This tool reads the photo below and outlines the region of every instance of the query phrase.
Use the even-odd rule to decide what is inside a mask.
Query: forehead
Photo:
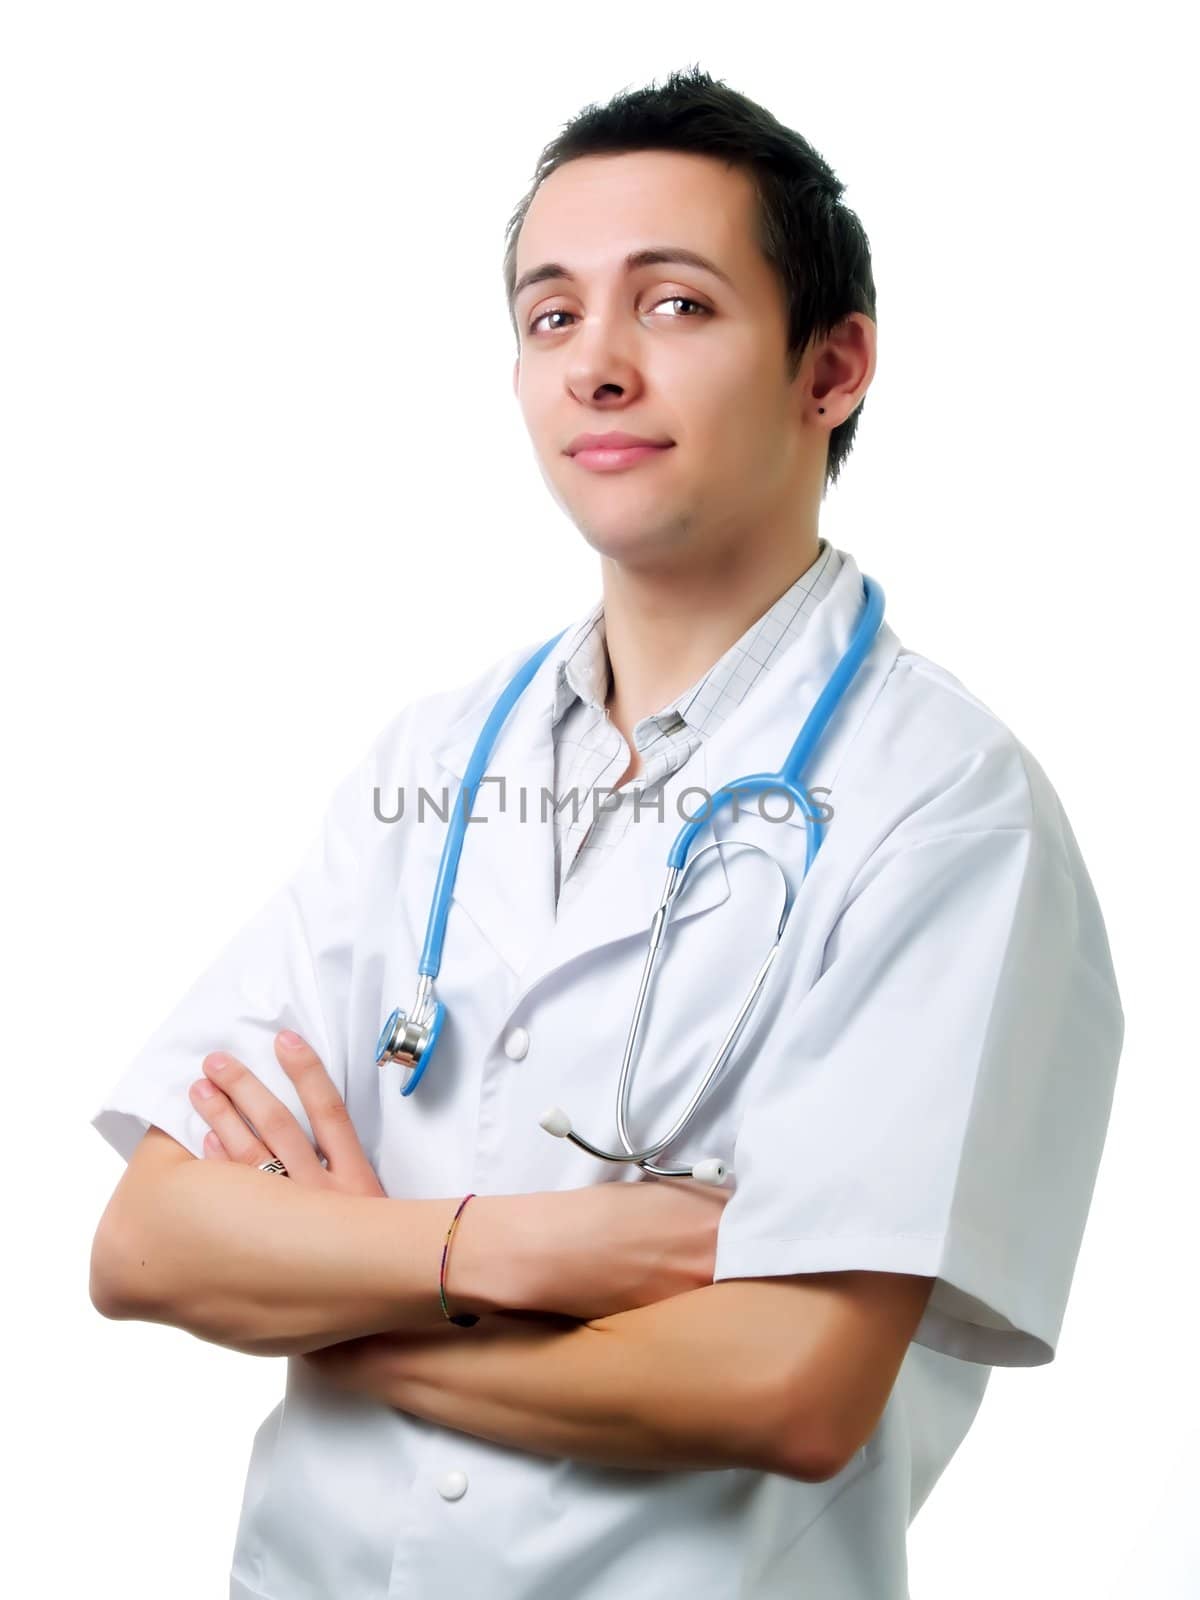
[[[755,200],[750,174],[714,158],[673,151],[640,151],[615,155],[589,156],[569,161],[546,177],[530,204],[519,232],[516,254],[516,276],[543,260],[555,260],[582,276],[609,271],[629,251],[664,239],[707,255],[733,276],[749,260]]]

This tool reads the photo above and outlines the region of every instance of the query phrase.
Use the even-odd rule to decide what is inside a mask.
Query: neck
[[[608,709],[610,718],[632,745],[632,729],[643,717],[652,714],[702,676],[771,605],[816,562],[821,552],[815,526],[801,540],[794,540],[775,551],[747,548],[729,550],[708,565],[690,572],[651,573],[620,566],[610,558],[601,558],[606,639],[611,669]]]

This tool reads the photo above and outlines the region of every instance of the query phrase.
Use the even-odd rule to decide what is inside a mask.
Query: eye
[[[693,307],[708,317],[712,314],[708,307],[689,297],[680,295],[666,296],[653,304],[657,305],[668,303],[682,303]],[[529,324],[528,333],[534,333],[538,324],[548,317],[555,316],[565,316],[577,319],[576,314],[561,308],[553,308],[540,314]],[[668,319],[671,320],[693,320],[689,317]]]

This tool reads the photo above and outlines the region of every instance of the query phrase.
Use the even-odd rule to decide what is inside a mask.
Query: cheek
[[[538,453],[550,461],[567,461],[561,452],[573,434],[586,424],[576,422],[573,428],[568,418],[570,413],[569,396],[564,390],[551,392],[545,384],[539,381],[535,393],[531,384],[520,401],[523,424]]]
[[[665,372],[662,383],[691,438],[700,442],[705,451],[742,458],[753,453],[757,441],[774,425],[785,394],[777,370],[768,369],[761,350],[745,341],[712,342],[702,350],[698,341],[668,376]]]
[[[741,496],[753,495],[753,486],[775,457],[778,420],[762,400],[739,388],[725,391],[710,391],[697,408],[688,413],[688,442],[692,447],[692,467],[704,477],[717,482],[733,478],[739,482]]]

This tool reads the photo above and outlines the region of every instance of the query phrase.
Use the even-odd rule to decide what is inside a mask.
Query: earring
[[[825,409],[822,405],[822,407],[818,407],[818,413],[823,415]]]

